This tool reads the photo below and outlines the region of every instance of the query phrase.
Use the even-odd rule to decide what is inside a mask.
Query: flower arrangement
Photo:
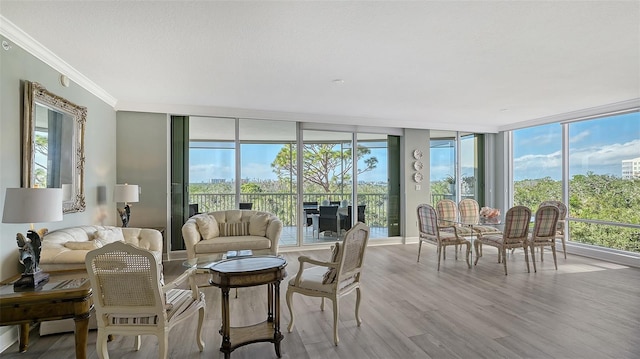
[[[481,217],[489,219],[496,218],[500,216],[500,210],[495,208],[487,207],[482,207],[479,213]]]

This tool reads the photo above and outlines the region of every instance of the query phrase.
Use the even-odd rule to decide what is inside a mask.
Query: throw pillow
[[[219,236],[220,234],[218,223],[214,217],[206,214],[204,215],[199,215],[195,218],[198,229],[203,239],[211,239]]]
[[[325,274],[323,275],[323,279],[322,283],[325,284],[333,283],[336,279],[337,275],[337,268],[329,268]],[[339,258],[340,248],[340,243],[336,242],[334,246],[332,246],[332,251],[331,262],[337,262]]]
[[[94,239],[96,247],[101,247],[110,243],[118,241],[124,242],[125,241],[121,227],[114,227],[109,229],[97,230],[95,233]]]
[[[250,217],[249,226],[249,234],[253,236],[262,236],[262,237],[266,236],[266,232],[269,222],[269,214],[264,213],[262,214],[257,214]]]
[[[227,236],[245,236],[249,234],[249,222],[235,222],[231,223],[220,223],[219,228],[220,232],[220,236],[226,237]]]
[[[69,241],[64,244],[65,247],[70,249],[73,250],[91,250],[99,248],[99,243],[101,242],[95,241]]]

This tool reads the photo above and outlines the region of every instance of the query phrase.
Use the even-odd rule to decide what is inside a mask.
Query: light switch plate
[[[421,185],[416,184],[415,187],[415,189],[416,191],[421,190]]]

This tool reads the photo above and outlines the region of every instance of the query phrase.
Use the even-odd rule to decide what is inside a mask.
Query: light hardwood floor
[[[477,266],[468,269],[463,259],[455,261],[452,247],[437,272],[435,246],[424,246],[420,264],[416,262],[417,244],[369,247],[366,257],[366,268],[363,279],[362,326],[357,328],[354,314],[355,294],[342,298],[340,307],[339,346],[334,346],[332,340],[332,313],[330,304],[323,313],[319,307],[319,299],[294,295],[296,324],[292,333],[286,333],[289,315],[284,299],[286,283],[298,270],[297,256],[304,252],[284,253],[288,261],[288,276],[281,288],[282,330],[285,337],[282,343],[282,358],[599,358],[640,358],[640,269],[574,256],[558,260],[558,271],[554,270],[551,254],[546,252],[544,263],[538,265],[538,273],[527,273],[522,250],[508,256],[509,275],[505,277],[502,265],[498,264],[496,251],[487,247]],[[203,288],[208,303],[205,327],[205,352],[199,353],[195,341],[195,322],[187,322],[173,329],[169,344],[171,358],[220,358],[220,294],[217,288]],[[4,351],[0,357],[25,359],[38,358],[75,358],[73,334],[59,334],[40,337],[32,330],[30,347],[27,353],[17,354],[17,343]],[[266,288],[241,288],[239,298],[231,300],[232,326],[247,325],[264,320],[266,311]],[[133,337],[117,337],[108,345],[111,358],[157,358],[157,344],[155,337],[143,337],[141,350],[135,353]],[[237,349],[231,357],[237,359],[276,358],[272,344],[256,343]],[[170,279],[182,272],[181,261],[165,262],[165,275]],[[89,333],[89,358],[95,358],[95,330]],[[328,259],[329,250],[303,253],[319,259]]]

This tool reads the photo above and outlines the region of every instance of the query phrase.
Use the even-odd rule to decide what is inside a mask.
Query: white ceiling
[[[561,114],[640,98],[640,1],[379,1],[375,2],[231,1],[0,1],[0,29],[5,37],[23,47],[44,47],[60,58],[45,61],[56,64],[75,82],[85,86],[119,110],[162,112],[207,116],[242,116],[370,126],[466,130],[492,132],[533,123]]]

